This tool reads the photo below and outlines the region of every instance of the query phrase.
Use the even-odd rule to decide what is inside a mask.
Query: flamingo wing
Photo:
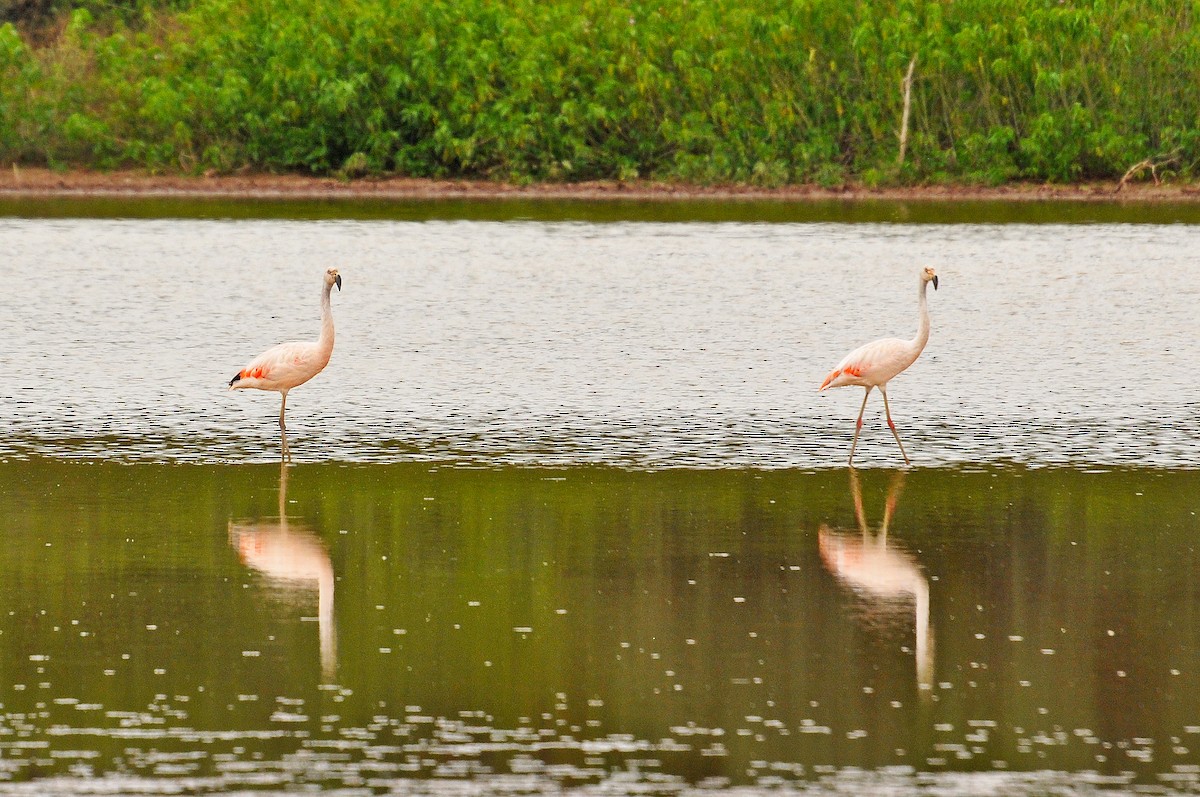
[[[818,390],[848,385],[875,386],[885,383],[909,365],[914,358],[909,357],[910,342],[895,338],[884,338],[863,345],[848,353],[827,376]]]
[[[321,361],[318,346],[310,342],[288,342],[270,348],[252,360],[231,381],[230,386],[272,390],[289,389],[309,380],[324,367],[327,361]]]

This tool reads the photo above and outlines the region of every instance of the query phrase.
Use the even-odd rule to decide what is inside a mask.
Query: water
[[[1196,528],[1200,475],[1193,471],[955,470],[878,471],[632,470],[605,468],[460,468],[422,464],[301,464],[284,472],[276,465],[130,465],[34,459],[0,464],[0,509],[7,542],[0,554],[0,794],[198,792],[319,788],[348,793],[679,793],[711,788],[908,793],[1074,793],[1079,784],[1195,790],[1200,763],[1200,639]]]
[[[1181,377],[1192,368],[1200,282],[1189,255],[1200,245],[1200,227],[1135,225],[983,225],[272,221],[33,219],[0,219],[12,280],[0,322],[7,349],[0,363],[0,453],[170,461],[266,461],[278,455],[277,395],[223,390],[230,377],[258,352],[281,340],[316,338],[320,273],[329,264],[341,268],[345,289],[333,299],[339,341],[327,371],[289,396],[292,454],[306,461],[394,462],[418,459],[486,464],[825,468],[843,464],[862,392],[853,387],[818,396],[815,387],[848,349],[878,336],[915,334],[917,264],[937,267],[942,289],[930,295],[933,335],[921,360],[891,384],[892,407],[915,462],[924,467],[985,464],[1193,467],[1200,462],[1194,423],[1196,401]],[[861,442],[861,465],[894,465],[897,452],[875,395]]]
[[[334,219],[136,219],[0,217],[10,279],[0,319],[0,529],[0,795],[237,793],[448,794],[1183,794],[1200,789],[1200,648],[1195,400],[1186,390],[1200,281],[1187,263],[1200,227],[1156,224],[946,224]],[[873,402],[852,473],[843,467],[861,390],[814,391],[844,351],[875,336],[914,333],[917,265],[938,269],[930,347],[889,391],[914,467],[907,472]],[[320,271],[339,266],[345,289],[332,298],[339,339],[329,368],[288,400],[293,468],[279,468],[276,395],[223,389],[244,361],[278,340],[315,337]]]

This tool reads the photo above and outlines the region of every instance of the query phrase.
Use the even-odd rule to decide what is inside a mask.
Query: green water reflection
[[[573,221],[594,223],[636,221],[659,222],[753,222],[776,223],[825,222],[931,224],[1002,224],[1083,223],[1200,224],[1200,204],[1189,202],[1055,201],[832,199],[796,201],[752,199],[625,200],[545,199],[512,198],[490,199],[378,199],[366,198],[302,199],[135,196],[24,197],[16,198],[0,196],[0,217],[52,218],[365,220],[420,221],[447,219],[482,221]]]
[[[985,471],[846,472],[439,468],[426,465],[300,465],[281,483],[277,466],[126,465],[33,460],[0,463],[0,506],[5,542],[0,558],[0,777],[13,780],[107,776],[144,779],[141,790],[282,788],[306,784],[386,789],[398,779],[575,784],[759,784],[818,778],[850,768],[912,772],[1090,771],[1177,786],[1200,762],[1200,598],[1196,540],[1200,477],[1196,472]]]

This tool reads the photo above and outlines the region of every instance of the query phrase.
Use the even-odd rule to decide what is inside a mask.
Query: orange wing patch
[[[827,387],[840,376],[844,374],[857,378],[861,378],[864,368],[869,367],[861,364],[853,364],[835,370],[829,374],[821,385],[819,390],[823,390]]]

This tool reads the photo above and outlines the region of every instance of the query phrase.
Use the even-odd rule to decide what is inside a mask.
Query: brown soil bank
[[[599,182],[514,185],[488,181],[375,178],[347,180],[325,177],[261,174],[207,176],[199,177],[154,175],[133,171],[107,172],[76,171],[58,172],[43,168],[16,168],[0,170],[0,196],[15,197],[89,196],[172,197],[225,197],[287,199],[379,198],[384,199],[500,199],[687,200],[691,199],[766,200],[790,201],[876,199],[948,201],[960,200],[1122,202],[1200,202],[1200,184],[1102,183],[1068,185],[1012,184],[995,187],[963,186],[931,186],[888,188],[793,186],[771,189],[748,186],[705,186],[649,182]]]

